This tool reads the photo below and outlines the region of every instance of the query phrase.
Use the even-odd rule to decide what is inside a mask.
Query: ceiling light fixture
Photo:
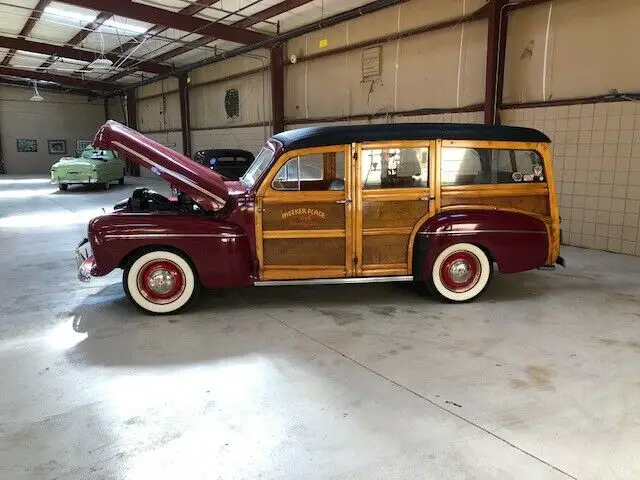
[[[45,99],[39,94],[37,87],[37,81],[34,81],[33,88],[34,86],[34,94],[29,100],[33,102],[41,102]]]
[[[101,70],[106,70],[110,69],[113,65],[113,61],[107,58],[102,57],[96,59],[89,64],[86,68],[90,69]]]

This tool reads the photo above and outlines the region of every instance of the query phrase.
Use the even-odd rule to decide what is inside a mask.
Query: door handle
[[[339,200],[336,201],[336,203],[341,204],[350,205],[352,202],[352,200],[348,198],[347,199]]]
[[[435,196],[426,196],[424,197],[420,197],[420,200],[423,201],[428,201],[435,200]]]

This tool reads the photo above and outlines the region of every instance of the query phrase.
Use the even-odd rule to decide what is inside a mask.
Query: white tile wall
[[[636,255],[640,254],[640,103],[628,101],[610,103],[504,110],[502,114],[503,124],[537,128],[547,134],[553,141],[552,145],[564,243],[571,245]]]

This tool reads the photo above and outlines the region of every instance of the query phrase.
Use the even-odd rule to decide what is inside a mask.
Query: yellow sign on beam
[[[321,39],[319,42],[319,48],[326,48],[328,45],[329,44],[328,39]]]

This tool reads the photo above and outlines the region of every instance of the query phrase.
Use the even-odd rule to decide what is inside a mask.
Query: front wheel
[[[147,312],[155,314],[164,314],[173,313],[186,306],[196,297],[199,290],[199,282],[196,274],[190,263],[181,255],[165,250],[154,250],[140,255],[128,264],[123,273],[123,284],[126,295],[137,307]]]
[[[471,301],[484,292],[489,284],[492,276],[492,265],[487,255],[480,247],[467,243],[458,243],[448,247],[439,254],[434,262],[428,284],[429,290],[442,300],[454,303]]]
[[[68,188],[68,184],[59,184],[58,186],[60,191],[66,191]]]

